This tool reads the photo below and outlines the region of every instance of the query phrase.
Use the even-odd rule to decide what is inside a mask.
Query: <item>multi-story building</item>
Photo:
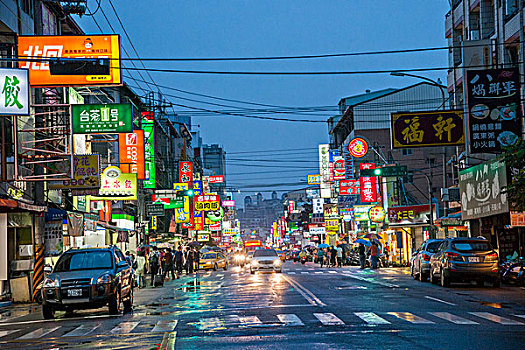
[[[261,193],[259,193],[255,196],[246,196],[244,200],[244,209],[237,209],[237,215],[241,225],[241,229],[244,235],[248,235],[253,231],[262,240],[263,240],[270,235],[273,222],[279,219],[283,214],[283,200],[278,198],[277,193],[273,191],[271,199],[265,199]]]
[[[202,155],[204,166],[204,168],[210,170],[213,175],[223,175],[223,182],[210,184],[211,190],[218,193],[222,196],[224,196],[227,181],[226,176],[226,153],[223,148],[223,147],[217,144],[207,145],[206,144],[202,146]]]

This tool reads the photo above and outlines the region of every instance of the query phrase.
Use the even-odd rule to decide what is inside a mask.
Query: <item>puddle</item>
[[[480,303],[481,305],[499,309],[504,308],[510,308],[512,307],[508,304],[500,302],[493,302],[481,301],[471,300],[467,300],[465,301],[471,302]]]

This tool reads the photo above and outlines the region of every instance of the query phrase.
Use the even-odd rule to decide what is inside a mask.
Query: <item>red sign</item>
[[[336,159],[334,159],[333,167],[334,179],[336,180],[340,180],[345,179],[345,159],[342,157],[336,157]]]
[[[133,173],[137,174],[137,179],[145,180],[145,165],[144,142],[144,130],[136,130],[131,133],[119,133],[119,166],[123,173]]]
[[[355,138],[350,141],[350,142],[348,146],[349,153],[354,157],[356,158],[360,158],[365,156],[368,152],[368,145],[367,141],[362,138]]]
[[[289,213],[293,212],[295,209],[295,202],[293,201],[289,201],[288,205],[288,209]]]
[[[194,230],[200,231],[204,230],[204,217],[203,212],[195,212],[194,215]]]
[[[215,176],[209,176],[208,178],[208,182],[211,183],[223,183],[223,175],[217,175]]]
[[[377,202],[377,177],[360,177],[360,190],[361,202]],[[360,169],[375,169],[375,164],[373,163],[360,163]]]
[[[219,222],[209,225],[210,231],[220,231],[221,229],[221,223],[219,220]]]
[[[179,179],[181,183],[191,183],[193,180],[193,163],[188,161],[183,161],[179,162]]]
[[[342,195],[356,195],[360,194],[360,181],[355,179],[350,179],[348,180],[341,180],[339,183],[339,194]]]

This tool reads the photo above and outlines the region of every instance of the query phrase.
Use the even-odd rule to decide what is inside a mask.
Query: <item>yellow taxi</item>
[[[276,251],[281,261],[284,261],[282,262],[286,261],[286,254],[285,252],[281,250],[278,250]]]
[[[199,269],[205,269],[203,270],[212,269],[215,271],[220,268],[227,270],[228,266],[227,260],[225,256],[222,252],[208,252],[200,255],[199,265]]]

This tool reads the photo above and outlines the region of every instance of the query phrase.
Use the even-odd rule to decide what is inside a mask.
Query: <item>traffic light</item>
[[[360,170],[360,174],[365,177],[378,176],[389,177],[406,176],[407,174],[407,166],[384,166],[384,167],[372,169],[364,169]]]
[[[185,190],[184,193],[185,196],[192,197],[194,196],[194,190],[192,189],[187,189],[189,190]]]

